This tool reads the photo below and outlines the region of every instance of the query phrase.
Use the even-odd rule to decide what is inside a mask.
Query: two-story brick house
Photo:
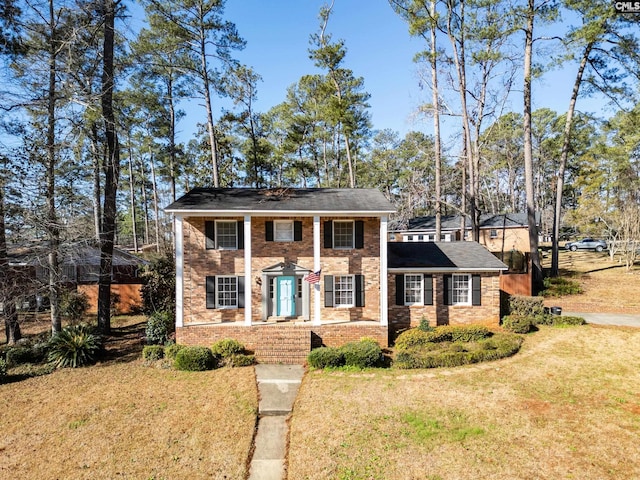
[[[395,209],[378,190],[370,189],[298,189],[200,188],[191,191],[166,208],[175,218],[176,258],[176,339],[178,343],[209,345],[220,338],[235,338],[254,351],[261,361],[302,361],[312,346],[336,346],[365,337],[373,337],[384,347],[397,330],[419,323],[419,315],[433,313],[434,323],[472,323],[476,317],[484,323],[499,324],[499,294],[493,279],[505,265],[486,264],[493,256],[482,247],[473,250],[470,261],[454,270],[460,282],[465,271],[484,276],[480,305],[470,303],[475,277],[466,277],[470,310],[454,305],[434,309],[428,302],[420,309],[416,300],[408,310],[405,304],[398,306],[397,276],[407,272],[407,278],[415,280],[418,274],[437,274],[431,285],[440,293],[448,278],[439,275],[453,272],[448,258],[438,275],[438,265],[425,266],[419,258],[411,265],[398,264],[389,272],[387,218]],[[442,315],[456,308],[463,316],[445,321]],[[462,249],[454,249],[452,257],[461,256]],[[405,254],[393,250],[395,260]],[[397,244],[401,250],[412,245]],[[432,297],[438,302],[442,296],[437,294]],[[395,319],[390,325],[390,311]]]

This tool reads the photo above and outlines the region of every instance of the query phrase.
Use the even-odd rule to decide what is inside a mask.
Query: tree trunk
[[[49,242],[48,264],[49,278],[49,294],[51,307],[50,312],[52,334],[58,333],[62,328],[59,306],[59,291],[58,284],[60,277],[60,269],[58,256],[60,241],[60,233],[56,211],[55,171],[56,167],[56,138],[55,134],[56,120],[56,98],[57,94],[56,87],[57,64],[56,23],[53,1],[49,1],[49,43],[48,47],[49,61],[49,77],[47,107],[47,134],[46,139],[47,155],[46,176],[47,222],[45,226]]]
[[[15,302],[16,293],[15,282],[11,282],[11,278],[16,276],[10,276],[6,238],[4,197],[4,178],[0,182],[0,300],[3,304],[3,312],[5,331],[8,345],[13,345],[21,338],[21,334]]]
[[[146,182],[142,181],[140,186],[141,190],[142,202],[144,217],[144,235],[143,242],[146,246],[150,243],[149,238],[149,232],[150,228],[149,223],[149,215],[148,202],[146,190]],[[144,159],[143,155],[140,155],[140,161],[141,175],[143,179],[146,178],[146,170],[144,164]],[[189,190],[188,186],[185,190]]]
[[[532,281],[533,295],[537,293],[542,281],[542,272],[538,248],[538,234],[536,222],[535,199],[533,176],[533,157],[531,103],[531,88],[532,74],[531,69],[533,45],[533,34],[535,14],[534,0],[528,0],[528,14],[525,35],[524,78],[523,98],[524,102],[523,128],[524,132],[524,156],[526,201],[529,232],[529,243],[532,267]]]
[[[594,42],[591,42],[586,45],[575,80],[569,106],[567,113],[563,135],[563,142],[558,171],[553,224],[552,247],[552,259],[551,276],[557,277],[559,273],[559,242],[562,207],[562,199],[566,167],[571,139],[571,133],[575,108],[584,71],[586,67]]]
[[[103,0],[104,22],[103,67],[101,83],[101,103],[104,122],[107,151],[104,167],[105,180],[104,191],[103,218],[100,239],[100,245],[101,249],[98,296],[98,328],[105,334],[110,332],[111,279],[116,219],[116,202],[120,162],[120,155],[113,104],[114,76],[115,22],[115,13],[116,5],[113,0]]]
[[[155,172],[154,159],[153,155],[151,155],[150,162],[152,178],[153,205],[154,211],[154,215],[156,252],[160,252],[160,241],[159,218],[159,211],[157,189],[156,176]]]
[[[436,26],[436,0],[431,0],[430,7],[431,26],[430,31],[431,44],[430,61],[431,71],[432,91],[434,133],[435,188],[435,213],[436,226],[435,242],[441,241],[442,220],[441,163],[441,143],[440,130],[439,99],[438,80],[437,69]]]
[[[131,221],[133,238],[133,244],[134,252],[138,253],[137,226],[137,221],[135,203],[135,197],[134,180],[133,171],[132,148],[132,144],[130,136],[129,137],[128,161],[129,173],[130,195]]]
[[[91,128],[91,137],[93,172],[93,192],[92,199],[94,215],[94,219],[95,237],[98,243],[100,242],[100,235],[102,219],[101,200],[100,166],[101,162],[101,157],[104,157],[104,151],[99,148],[98,131],[97,124],[92,121]]]

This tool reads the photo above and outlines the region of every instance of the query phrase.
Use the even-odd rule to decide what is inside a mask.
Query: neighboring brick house
[[[395,210],[379,191],[371,189],[299,189],[199,188],[191,191],[166,208],[175,218],[176,258],[176,339],[179,343],[208,345],[221,338],[235,338],[254,351],[261,361],[295,362],[303,360],[312,346],[335,346],[364,337],[373,337],[386,347],[396,328],[407,327],[399,319],[403,309],[388,306],[395,301],[396,291],[393,276],[389,276],[387,231],[388,217]],[[499,302],[495,302],[493,279],[501,270],[495,265],[480,272],[489,280],[482,280],[482,305],[467,309],[455,307],[449,309],[452,323],[477,321],[497,325],[499,318]],[[476,259],[491,255],[482,247],[464,242]],[[420,258],[406,274],[421,272],[424,266]],[[436,274],[433,284],[437,291],[441,282]],[[412,308],[410,324],[418,324]],[[446,263],[438,274],[450,273]],[[446,323],[443,316],[438,322]]]
[[[396,332],[419,324],[422,319],[429,321],[430,325],[481,324],[498,327],[500,319],[500,275],[508,267],[477,242],[425,242],[417,243],[389,242],[388,247],[389,316],[390,329]]]

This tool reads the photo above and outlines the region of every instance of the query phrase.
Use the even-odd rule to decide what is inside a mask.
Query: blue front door
[[[281,276],[276,278],[277,292],[276,290],[277,315],[283,317],[288,317],[295,316],[296,309],[295,304],[296,291],[295,284],[295,277],[291,276]]]

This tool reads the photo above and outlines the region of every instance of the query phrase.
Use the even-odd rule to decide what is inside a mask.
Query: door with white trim
[[[296,284],[294,276],[280,276],[276,278],[276,301],[277,309],[276,307],[277,316],[284,317],[290,317],[295,316],[296,312],[295,302],[296,294]]]

